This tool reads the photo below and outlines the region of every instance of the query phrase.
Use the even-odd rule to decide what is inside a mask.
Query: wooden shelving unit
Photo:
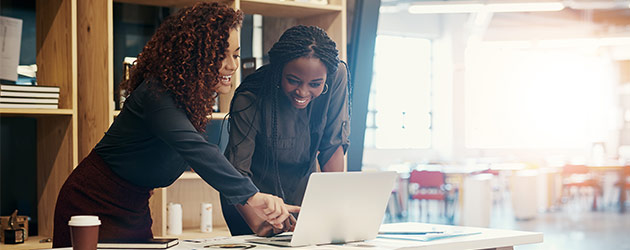
[[[30,117],[45,116],[64,115],[71,116],[74,114],[74,110],[70,109],[27,109],[7,108],[0,108],[0,113],[4,116],[25,116]]]
[[[78,85],[77,42],[77,0],[36,0],[36,59],[38,67],[37,82],[44,85],[60,86],[59,109],[0,109],[0,117],[33,117],[37,119],[37,130],[32,132],[37,133],[37,202],[38,229],[39,237],[30,237],[28,243],[21,245],[8,245],[0,244],[2,249],[44,248],[51,244],[39,244],[39,240],[52,236],[54,209],[58,193],[64,181],[78,162],[78,128],[77,93]]]
[[[51,243],[38,244],[33,242],[52,236],[54,209],[58,193],[63,183],[72,170],[91,150],[101,138],[119,112],[114,110],[113,67],[120,66],[113,63],[113,0],[36,0],[38,82],[47,85],[56,85],[60,87],[59,109],[0,109],[0,117],[19,116],[37,118],[37,188],[39,227],[39,236],[30,238],[27,244],[14,246],[2,245],[2,249],[49,248]],[[166,236],[166,206],[169,202],[182,203],[183,217],[184,234],[176,237],[182,238],[199,238],[229,235],[221,213],[218,192],[193,173],[186,173],[170,187],[156,190],[150,201],[153,220],[153,232],[156,237]],[[264,25],[265,35],[263,41],[265,45],[273,44],[285,29],[296,24],[316,25],[326,30],[330,37],[336,41],[342,59],[346,60],[346,0],[329,0],[328,5],[276,0],[221,0],[230,6],[241,9],[248,14],[260,14],[269,19]],[[214,232],[207,234],[199,232],[200,202],[213,202],[213,214]],[[192,0],[114,0],[118,2],[159,6],[182,7],[198,1]],[[213,114],[213,120],[222,120],[228,111],[234,88],[231,93],[219,97],[220,112]],[[235,87],[240,81],[240,72],[233,79]],[[265,52],[270,48],[264,46]]]

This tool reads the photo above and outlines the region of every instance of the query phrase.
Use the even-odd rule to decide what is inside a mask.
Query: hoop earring
[[[326,94],[327,93],[329,88],[327,83],[326,85],[325,83],[324,89],[322,93],[322,94]]]

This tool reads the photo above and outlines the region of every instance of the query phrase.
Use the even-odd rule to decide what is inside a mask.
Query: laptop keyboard
[[[279,236],[271,238],[273,240],[271,241],[284,242],[290,242],[292,238],[292,235],[287,235],[285,236]]]

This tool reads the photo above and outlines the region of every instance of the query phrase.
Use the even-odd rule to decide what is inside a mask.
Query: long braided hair
[[[269,136],[265,135],[263,176],[267,174],[270,166],[276,179],[276,194],[284,199],[285,195],[280,178],[277,155],[278,141],[278,119],[279,87],[284,67],[289,62],[298,58],[305,57],[318,58],[323,63],[327,70],[327,78],[326,83],[330,83],[332,77],[336,72],[340,62],[335,42],[320,27],[299,25],[286,30],[269,51],[269,64],[263,66],[254,73],[248,76],[235,91],[235,96],[246,91],[253,92],[257,99],[249,106],[241,110],[232,110],[236,98],[232,99],[230,115],[240,112],[249,108],[256,108],[263,118],[261,132],[266,133],[270,132]],[[250,124],[247,134],[252,128],[253,124]],[[233,147],[237,146],[242,142],[236,142]],[[267,128],[269,123],[271,127]]]

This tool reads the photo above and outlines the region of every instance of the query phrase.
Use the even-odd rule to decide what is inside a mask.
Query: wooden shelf
[[[42,249],[48,249],[52,248],[52,242],[48,242],[40,243],[40,239],[41,240],[51,237],[35,236],[29,236],[28,239],[24,243],[20,244],[8,244],[0,243],[0,249],[7,250],[11,250]]]
[[[223,119],[227,114],[228,113],[224,113],[218,112],[212,114],[212,120],[223,120]],[[114,110],[113,113],[114,117],[117,117],[120,113],[122,111],[118,110]]]
[[[114,2],[127,3],[145,5],[152,6],[175,7],[182,7],[191,5],[197,2],[199,2],[199,0],[114,0]],[[234,1],[225,0],[223,1],[218,1],[224,3],[228,5]]]
[[[212,113],[212,120],[223,120],[227,114],[227,113],[222,112],[218,112],[216,113]]]
[[[267,0],[240,0],[240,9],[248,14],[260,14],[266,16],[278,17],[301,18],[315,16],[324,14],[341,13],[344,7],[339,5],[332,5],[330,4],[326,5],[311,3],[295,2],[291,1]]]
[[[199,228],[184,228],[182,235],[166,235],[162,237],[155,237],[158,238],[177,238],[181,240],[188,239],[204,239],[225,236],[230,236],[229,228],[225,227],[214,227],[212,232],[208,233],[201,232]],[[35,236],[30,236],[26,242],[22,244],[17,244],[13,245],[0,243],[0,248],[4,250],[15,250],[38,249],[48,249],[52,248],[52,242],[48,242],[40,243],[40,239],[41,240],[51,237]]]
[[[26,116],[31,116],[52,115],[72,115],[74,110],[70,109],[28,109],[6,108],[0,108],[0,115],[5,116],[5,115]]]
[[[226,227],[215,227],[217,226],[213,227],[213,231],[208,233],[201,232],[199,228],[184,228],[181,235],[166,235],[163,237],[159,237],[162,238],[177,238],[181,240],[190,239],[204,239],[225,236],[231,236],[231,235],[228,228]]]
[[[213,112],[212,115],[212,120],[220,120],[224,118],[227,114],[226,112]],[[113,113],[114,117],[118,116],[120,114],[121,110],[114,110]],[[0,109],[1,112],[4,109]]]

